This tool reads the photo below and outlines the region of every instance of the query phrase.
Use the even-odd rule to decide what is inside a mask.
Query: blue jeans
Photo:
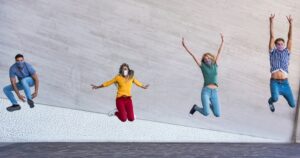
[[[284,80],[279,80],[271,79],[270,82],[271,97],[268,102],[270,103],[268,104],[273,104],[273,103],[278,101],[279,95],[282,95],[287,101],[290,107],[294,108],[296,106],[292,91],[289,84],[288,79]]]
[[[201,95],[201,99],[203,108],[197,107],[196,106],[196,111],[197,111],[204,115],[204,116],[208,116],[209,114],[209,109],[210,107],[213,112],[213,113],[216,117],[220,117],[220,108],[218,96],[217,91],[217,89],[212,89],[207,87],[203,87],[202,90]]]
[[[32,99],[30,87],[34,86],[34,79],[33,81],[32,77],[25,77],[27,78],[23,78],[22,80],[17,83],[17,86],[18,90],[24,90],[26,97],[26,98],[31,100]],[[16,99],[15,98],[13,93],[14,89],[13,89],[12,85],[9,85],[5,87],[4,86],[3,90],[5,94],[12,104],[14,105],[18,104]]]

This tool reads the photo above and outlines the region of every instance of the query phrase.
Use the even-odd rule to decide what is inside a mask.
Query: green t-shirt
[[[217,77],[218,71],[217,73],[218,67],[219,66],[215,63],[214,63],[210,65],[203,63],[202,63],[200,67],[204,78],[204,87],[210,84],[214,84],[218,86]]]

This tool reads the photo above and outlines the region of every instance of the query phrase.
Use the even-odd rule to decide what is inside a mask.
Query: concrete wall
[[[269,88],[269,65],[267,48],[268,42],[268,17],[272,12],[276,13],[275,32],[277,36],[281,36],[286,38],[288,26],[285,15],[292,14],[295,20],[294,33],[294,51],[291,59],[289,78],[295,97],[298,95],[300,73],[299,72],[300,61],[299,33],[300,27],[298,22],[300,2],[296,1],[275,1],[271,0],[263,1],[254,0],[240,1],[215,1],[205,0],[200,2],[196,0],[181,1],[119,0],[103,1],[89,0],[83,1],[65,0],[41,1],[2,0],[0,7],[0,86],[9,85],[8,74],[8,68],[14,61],[14,54],[23,53],[28,61],[36,67],[41,80],[41,88],[38,103],[100,113],[105,113],[115,107],[115,90],[114,86],[94,92],[89,88],[90,83],[100,83],[111,78],[117,73],[119,65],[124,62],[129,63],[136,73],[136,77],[143,82],[151,85],[150,90],[133,89],[133,97],[136,115],[141,119],[194,127],[289,141],[292,137],[295,115],[295,109],[290,109],[282,97],[276,105],[276,113],[271,113],[268,108],[267,101],[270,95]],[[219,32],[223,32],[225,36],[225,46],[219,68],[220,97],[222,114],[221,118],[205,117],[197,114],[193,117],[188,117],[188,112],[194,103],[200,104],[200,92],[203,82],[201,72],[180,45],[182,36],[186,37],[188,44],[198,56],[208,51],[215,53],[220,42]]]

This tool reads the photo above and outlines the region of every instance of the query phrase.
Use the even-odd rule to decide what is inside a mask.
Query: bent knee
[[[11,90],[9,88],[8,86],[7,86],[3,88],[3,92],[6,93]]]

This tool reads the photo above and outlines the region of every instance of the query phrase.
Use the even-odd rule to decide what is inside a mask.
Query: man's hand
[[[269,18],[270,22],[274,22],[273,21],[275,17],[275,14],[271,14]]]
[[[290,25],[291,23],[292,25],[293,20],[291,16],[291,15],[287,16],[286,17],[288,21]]]
[[[38,92],[36,90],[32,95],[32,99],[36,98],[38,96]]]
[[[24,96],[20,94],[19,93],[18,97],[21,101],[25,102],[25,96]]]
[[[275,14],[271,14],[269,18],[270,22],[270,32],[269,47],[269,52],[271,52],[271,51],[274,47],[275,46],[274,41],[274,35],[273,24],[274,26],[273,21],[275,17]]]
[[[291,15],[287,16],[286,17],[289,23],[289,29],[288,34],[287,47],[290,53],[292,52],[292,42],[293,44],[292,39],[292,34],[293,30],[292,32],[293,28],[292,30],[293,25],[292,27],[293,20]]]

